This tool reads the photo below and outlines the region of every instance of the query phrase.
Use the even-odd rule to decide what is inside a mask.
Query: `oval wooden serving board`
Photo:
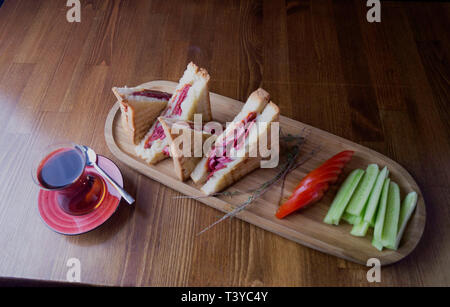
[[[415,248],[421,237],[424,229],[426,218],[425,204],[420,189],[412,177],[402,166],[385,156],[372,150],[337,136],[286,117],[280,116],[280,126],[283,133],[300,134],[307,132],[307,140],[301,149],[304,156],[319,145],[321,150],[287,177],[284,190],[284,197],[288,197],[301,179],[309,172],[335,154],[343,150],[355,150],[355,155],[346,167],[337,184],[333,185],[320,202],[280,220],[274,216],[280,195],[280,186],[272,186],[273,191],[265,194],[237,216],[241,219],[264,229],[314,249],[365,265],[369,258],[378,258],[383,265],[394,263],[405,257]],[[369,163],[376,163],[381,167],[387,166],[390,171],[390,178],[399,184],[402,198],[410,191],[417,191],[419,197],[417,207],[403,237],[400,247],[397,251],[385,250],[380,252],[371,245],[372,233],[363,238],[350,235],[351,226],[342,221],[339,226],[331,226],[322,222],[339,185],[349,172],[356,168],[365,169]],[[186,195],[195,196],[203,195],[191,180],[182,183],[174,176],[172,159],[167,159],[153,166],[147,164],[135,155],[133,145],[127,137],[122,127],[120,119],[121,115],[117,102],[109,113],[105,126],[105,138],[111,152],[121,161],[141,173]],[[242,102],[216,94],[210,93],[212,111],[214,120],[225,123],[232,120],[242,107]],[[229,188],[231,190],[240,190],[245,191],[258,186],[276,174],[277,169],[258,169],[246,176]],[[229,212],[248,198],[249,194],[231,197],[213,197],[199,198],[200,201],[223,212]],[[148,88],[172,93],[177,84],[169,81],[153,81],[142,85]],[[205,223],[200,230],[209,225]]]

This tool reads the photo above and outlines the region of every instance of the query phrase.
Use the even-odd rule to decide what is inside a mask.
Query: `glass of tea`
[[[53,145],[43,150],[32,169],[32,176],[35,183],[42,189],[55,192],[56,200],[63,211],[72,215],[81,215],[86,214],[96,209],[102,202],[106,194],[106,184],[102,177],[92,169],[86,167],[86,156],[74,143]]]

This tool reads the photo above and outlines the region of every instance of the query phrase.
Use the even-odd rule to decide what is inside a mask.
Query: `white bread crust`
[[[264,125],[262,129],[258,129],[257,124],[250,128],[249,137],[245,140],[250,143],[245,144],[245,156],[238,158],[232,158],[232,161],[224,168],[217,171],[209,178],[201,189],[205,194],[210,195],[218,192],[224,189],[244,176],[254,170],[260,167],[261,157],[257,149],[255,152],[259,154],[255,157],[250,157],[248,152],[252,152],[252,147],[258,146],[258,141],[262,135],[266,134],[268,139],[268,146],[271,146],[270,136],[271,134],[271,127],[270,123],[275,122],[279,120],[279,108],[272,102],[270,102],[256,119],[256,123],[261,122],[268,123],[268,125]]]
[[[258,88],[258,89],[251,93],[241,110],[223,132],[222,134],[218,136],[215,142],[217,146],[221,144],[226,136],[232,131],[247,117],[249,113],[254,112],[258,114],[261,112],[269,101],[270,97],[269,93],[262,88]],[[197,184],[201,184],[207,181],[208,174],[207,157],[204,157],[197,165],[191,175],[192,180]]]
[[[126,87],[122,88],[113,87],[112,90],[118,100],[121,112],[121,119],[122,125],[132,141],[135,145],[139,143],[157,117],[167,105],[167,99],[158,99],[146,97],[135,97],[130,95],[129,93],[146,89],[141,87],[129,88]]]
[[[210,77],[207,71],[191,62],[187,66],[166,109],[160,114],[163,116],[167,116],[167,112],[174,108],[175,101],[177,96],[176,94],[187,84],[191,85],[187,96],[181,105],[181,115],[169,115],[169,117],[185,120],[193,120],[194,114],[201,113],[204,121],[208,121],[212,120],[208,85]],[[168,145],[168,141],[164,139],[160,142],[156,142],[156,147],[154,144],[149,148],[145,148],[145,141],[151,134],[157,121],[156,121],[144,138],[136,148],[137,155],[144,159],[148,164],[154,164],[168,157],[169,156],[163,154],[164,147]]]

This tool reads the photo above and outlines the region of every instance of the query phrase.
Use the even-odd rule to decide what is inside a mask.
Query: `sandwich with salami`
[[[279,115],[279,108],[272,102],[270,102],[270,96],[266,91],[260,88],[251,94],[241,110],[234,119],[233,122],[228,124],[224,132],[218,136],[210,151],[197,165],[191,175],[191,177],[195,183],[204,185],[200,188],[205,194],[210,195],[218,192],[224,189],[250,172],[260,167],[262,157],[258,151],[258,144],[259,140],[263,135],[270,136],[271,123],[278,121]],[[266,142],[270,147],[270,139]]]
[[[191,121],[195,114],[202,114],[203,121],[211,121],[211,115],[210,100],[208,86],[210,77],[207,71],[191,62],[188,66],[179,82],[166,107],[160,115],[167,118]],[[169,157],[169,143],[160,121],[156,120],[150,128],[144,137],[135,149],[137,155],[145,160],[147,163],[154,164],[168,157]]]
[[[118,100],[120,105],[122,126],[124,128],[133,144],[137,145],[145,135],[152,124],[163,110],[165,109],[172,95],[168,93],[160,91],[148,89],[144,87],[113,87],[112,90]]]
[[[197,164],[201,159],[203,155],[203,146],[206,140],[209,140],[210,145],[215,139],[213,134],[214,130],[212,129],[208,129],[207,126],[197,125],[193,122],[162,117],[158,118],[162,126],[169,143],[169,153],[173,160],[174,168],[177,177],[182,181],[187,180]]]

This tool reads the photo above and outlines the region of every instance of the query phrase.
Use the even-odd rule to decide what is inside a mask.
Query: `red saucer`
[[[106,180],[105,181],[107,188],[106,194],[104,199],[98,208],[87,214],[78,216],[70,215],[63,211],[56,202],[56,193],[52,191],[40,190],[38,200],[38,207],[41,217],[48,226],[53,230],[59,233],[67,235],[75,235],[85,233],[98,227],[111,217],[113,213],[117,210],[121,197],[115,188]],[[98,155],[98,165],[116,181],[121,186],[123,186],[123,179],[119,168],[110,160],[105,157]],[[88,166],[89,171],[98,173],[94,168]]]

